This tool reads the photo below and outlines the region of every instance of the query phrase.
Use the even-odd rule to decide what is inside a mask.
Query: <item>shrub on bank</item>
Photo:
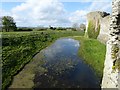
[[[15,31],[33,31],[33,29],[31,28],[19,28]]]
[[[34,55],[41,50],[46,47],[50,44],[55,40],[58,38],[62,37],[71,36],[76,36],[80,35],[83,36],[84,34],[83,32],[71,31],[48,31],[50,32],[46,31],[48,32],[28,32],[30,33],[26,32],[26,33],[19,32],[3,33],[2,38],[1,38],[3,42],[2,43],[2,49],[3,47],[2,54],[2,89],[6,89],[10,84],[13,78],[13,76],[17,74],[27,63],[31,61]]]

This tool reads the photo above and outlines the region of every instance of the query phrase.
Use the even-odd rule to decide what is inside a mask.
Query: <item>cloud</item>
[[[111,2],[111,0],[58,0],[61,2]],[[28,0],[2,0],[2,2],[26,2]]]
[[[80,23],[78,24],[83,23],[85,24],[86,22],[86,16],[89,12],[93,11],[91,12],[96,11],[104,11],[110,13],[111,13],[112,7],[112,6],[111,2],[93,2],[96,0],[93,0],[89,6],[88,5],[86,9],[77,10],[74,12],[72,12],[71,17],[70,15],[69,19],[71,22],[72,23]],[[90,0],[85,0],[88,1],[92,1]],[[101,1],[102,1],[103,0],[101,0]]]
[[[68,22],[68,21],[65,16],[65,10],[63,4],[57,0],[56,1],[54,0],[44,0],[38,1],[40,0],[27,0],[29,1],[25,2],[18,6],[12,9],[12,15],[19,24],[22,23],[29,22],[29,24],[31,23],[32,25],[39,25],[44,24],[46,25],[53,24],[53,25],[57,23],[61,23]],[[34,21],[34,24],[33,23]]]
[[[79,0],[71,0],[72,1],[80,3],[83,2],[83,3],[90,2],[90,5],[86,6],[86,10],[85,7],[83,10],[82,8],[73,12],[68,12],[65,10],[63,2],[67,1],[67,2],[70,2],[70,0],[68,1],[67,0],[35,0],[25,0],[25,1],[20,4],[22,5],[19,5],[13,8],[12,9],[11,11],[7,12],[4,10],[0,10],[0,13],[2,13],[2,16],[7,15],[8,15],[12,16],[17,24],[17,26],[36,26],[43,25],[50,26],[48,25],[57,26],[70,26],[74,23],[84,23],[85,25],[86,19],[86,14],[92,11],[102,11],[111,12],[111,0]],[[8,1],[10,2],[10,0],[5,0]],[[15,1],[13,0],[12,0],[13,2]],[[74,6],[73,7],[74,9]]]
[[[92,2],[92,3],[88,9],[88,11],[103,11],[110,12],[111,10],[112,3],[110,2],[98,2],[100,3],[96,2]]]
[[[69,20],[73,23],[80,23],[85,22],[86,18],[86,15],[88,12],[84,10],[78,10],[74,12],[73,12],[69,18]]]

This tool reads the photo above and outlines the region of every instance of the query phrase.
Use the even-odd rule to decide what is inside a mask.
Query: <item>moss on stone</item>
[[[119,70],[120,72],[120,59],[118,59],[115,64],[115,68]]]
[[[113,65],[112,69],[114,70],[118,69],[120,72],[120,59],[117,59],[118,54],[119,50],[119,47],[117,45],[113,45],[112,48],[111,56],[113,60],[114,58]],[[113,69],[113,67],[114,67],[114,68]]]
[[[112,69],[115,70],[115,66],[112,66]]]
[[[111,55],[112,59],[116,59],[117,57],[118,56],[114,53],[111,53]]]
[[[86,38],[88,38],[88,32],[86,32],[84,36]]]
[[[97,39],[98,36],[100,31],[100,25],[98,20],[98,26],[96,30],[95,31],[95,27],[96,25],[92,22],[94,21],[89,21],[88,26],[88,37],[90,38]]]

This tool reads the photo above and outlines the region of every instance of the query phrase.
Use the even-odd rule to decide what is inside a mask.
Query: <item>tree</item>
[[[74,23],[73,26],[72,26],[74,31],[76,31],[80,28],[79,27],[78,23]]]
[[[57,28],[50,26],[52,25],[49,25],[49,29],[54,30]]]
[[[10,16],[6,16],[2,17],[2,29],[5,29],[6,32],[10,32],[8,31],[12,30],[14,31],[17,30],[16,23],[15,23],[13,18]]]
[[[86,29],[86,28],[85,24],[80,24],[80,30],[85,31]]]

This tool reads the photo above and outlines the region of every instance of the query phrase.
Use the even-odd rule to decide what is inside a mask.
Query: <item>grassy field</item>
[[[97,75],[100,77],[102,77],[103,71],[104,62],[105,58],[105,45],[101,43],[97,40],[96,39],[92,39],[84,38],[84,32],[76,31],[39,31],[37,32],[6,32],[2,33],[2,37],[1,38],[3,42],[2,43],[2,79],[2,88],[4,89],[9,86],[12,80],[14,75],[15,75],[20,71],[21,71],[24,66],[29,62],[32,60],[33,56],[37,54],[39,51],[53,43],[55,40],[61,37],[66,37],[71,36],[69,37],[78,36],[80,37],[75,37],[73,38],[80,41],[80,43],[79,56],[83,58],[83,60],[95,70]]]
[[[80,37],[75,37],[73,38],[80,41],[80,48],[78,53],[80,57],[82,57],[85,62],[86,63],[92,67],[96,72],[97,76],[100,76],[98,77],[102,78],[104,65],[105,56],[106,50],[106,46],[98,41],[99,40],[86,38]]]
[[[31,61],[34,55],[38,53],[38,52],[52,43],[57,39],[61,37],[74,36],[83,36],[84,34],[84,32],[76,31],[45,31],[43,32],[6,32],[2,33],[2,38],[1,36],[2,42],[2,89],[3,89],[7,88],[10,84],[13,78],[13,76],[17,74],[27,63]]]

